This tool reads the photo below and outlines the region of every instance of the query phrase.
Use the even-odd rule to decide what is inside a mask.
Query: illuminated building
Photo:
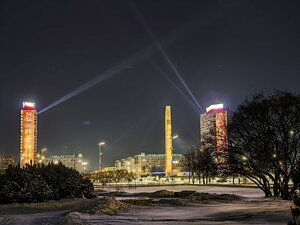
[[[227,149],[227,112],[224,108],[223,104],[214,104],[206,108],[206,113],[201,114],[200,121],[200,141],[201,149],[205,149],[208,147],[214,147],[217,152],[221,152]]]
[[[103,170],[105,172],[110,172],[115,171],[115,167],[113,166],[109,166],[111,167],[104,167]]]
[[[130,157],[124,159],[118,160],[115,163],[115,170],[127,170],[128,172],[132,172],[136,174],[138,177],[151,175],[152,172],[162,172],[162,174],[165,170],[165,163],[166,159],[165,158],[165,154],[151,154],[141,153],[141,154]],[[172,163],[174,168],[174,174],[183,170],[184,160],[184,156],[181,154],[173,154],[173,159]]]
[[[14,165],[15,163],[15,161],[16,157],[14,156],[0,156],[0,174],[4,174],[6,169],[10,166],[8,165]]]
[[[23,102],[23,107],[21,111],[21,128],[20,149],[20,167],[24,167],[27,164],[33,164],[36,162],[37,148],[37,111],[35,105],[35,103],[31,102]]]
[[[79,153],[78,155],[73,154],[55,155],[50,155],[47,157],[46,158],[46,164],[53,163],[53,164],[57,164],[61,163],[66,166],[66,167],[75,169],[76,170],[81,173],[85,172],[87,169],[87,163],[84,159],[83,154]]]
[[[172,153],[173,149],[172,142],[172,131],[171,112],[171,106],[166,106],[165,109],[165,174],[166,176],[170,176],[173,174],[172,161]]]

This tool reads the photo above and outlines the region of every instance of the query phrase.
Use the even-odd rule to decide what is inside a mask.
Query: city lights
[[[181,0],[163,1],[53,1],[26,1],[4,1],[1,6],[0,159],[0,225],[53,224],[207,224],[300,225],[300,28],[300,1],[185,1]]]

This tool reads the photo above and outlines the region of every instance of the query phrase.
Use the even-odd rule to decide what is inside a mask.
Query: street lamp
[[[87,168],[87,164],[89,164],[85,161],[86,162],[82,162],[83,167],[83,171],[86,172]]]
[[[101,146],[105,145],[105,142],[104,141],[100,141],[98,144],[99,148],[99,170],[100,172],[103,168],[102,169],[103,165],[102,166],[103,163],[103,156],[102,149],[103,147]]]
[[[174,168],[173,163],[174,161],[173,160],[171,161],[172,171],[172,175],[174,175]],[[173,140],[178,138],[180,136],[176,134],[173,136],[172,137]],[[171,148],[172,153],[172,157],[173,159],[173,153],[175,149],[174,150],[173,144]],[[176,168],[176,165],[175,166]]]
[[[47,148],[45,147],[41,149],[39,154],[37,154],[38,162],[38,163],[42,163],[45,158],[46,158],[44,154],[43,156],[43,152],[47,150]]]

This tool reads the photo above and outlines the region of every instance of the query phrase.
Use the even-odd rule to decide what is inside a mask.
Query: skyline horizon
[[[72,150],[67,152],[62,153],[61,151],[53,151],[50,149],[48,149],[47,144],[43,144],[39,145],[38,143],[38,150],[37,148],[38,153],[41,149],[47,149],[46,153],[43,153],[46,155],[49,150],[50,150],[51,154],[47,154],[50,155],[73,155],[83,154],[84,156],[84,152],[77,150],[76,151]],[[222,110],[227,111],[227,108],[219,101],[215,101],[214,103],[205,107],[206,111],[199,114],[199,121],[201,115],[211,113],[211,108],[208,112],[209,108],[213,106],[217,106],[221,104],[222,106]],[[23,102],[21,110],[25,109],[29,109],[27,108],[30,104],[31,109],[33,109],[37,110],[37,114],[39,112],[36,103],[33,101],[24,100]],[[144,153],[149,154],[164,154],[166,153],[162,153],[166,150],[162,147],[164,149],[161,153],[161,151],[155,152],[157,151],[151,152],[146,152],[142,150],[138,154]],[[190,147],[195,147],[200,146],[200,142],[197,144],[193,144],[189,146],[187,146],[188,149],[185,149],[179,153],[177,154],[184,154]],[[13,156],[17,158],[15,159],[19,159],[19,164],[20,162],[20,154],[10,155],[2,155],[0,150],[0,156]],[[177,132],[172,132],[172,135],[176,134],[176,138],[180,138],[180,137]],[[199,130],[199,141],[200,139],[200,128]],[[103,140],[104,139],[99,139],[98,142]],[[126,156],[125,157],[125,158],[130,157],[130,155]],[[120,159],[115,159],[115,161],[119,160]],[[92,161],[86,158],[84,158],[90,161]],[[213,113],[215,111],[213,110],[212,110]],[[103,164],[107,164],[109,163],[105,163]],[[176,146],[176,141],[175,144]]]

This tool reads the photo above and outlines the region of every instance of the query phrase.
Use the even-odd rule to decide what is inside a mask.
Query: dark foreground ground
[[[173,187],[158,187],[131,189],[125,189],[121,190],[132,194],[122,193],[124,197],[115,197],[126,201],[135,198],[132,196],[142,192],[151,192],[163,189],[167,189],[171,191],[190,190],[201,192],[207,192],[221,194],[225,193],[236,194],[243,197],[241,200],[229,201],[209,201],[194,203],[190,203],[186,205],[162,204],[134,205],[128,209],[122,210],[114,215],[92,215],[85,212],[98,204],[99,199],[79,199],[54,202],[30,204],[22,204],[0,205],[0,224],[25,225],[36,225],[40,224],[47,225],[53,224],[60,225],[67,224],[66,215],[71,212],[80,212],[75,215],[79,219],[68,224],[169,224],[210,224],[271,224],[287,224],[287,221],[291,219],[290,210],[291,202],[275,199],[266,199],[262,197],[262,193],[258,189],[252,188],[212,187],[208,186],[177,186]],[[185,199],[186,203],[190,200]]]

